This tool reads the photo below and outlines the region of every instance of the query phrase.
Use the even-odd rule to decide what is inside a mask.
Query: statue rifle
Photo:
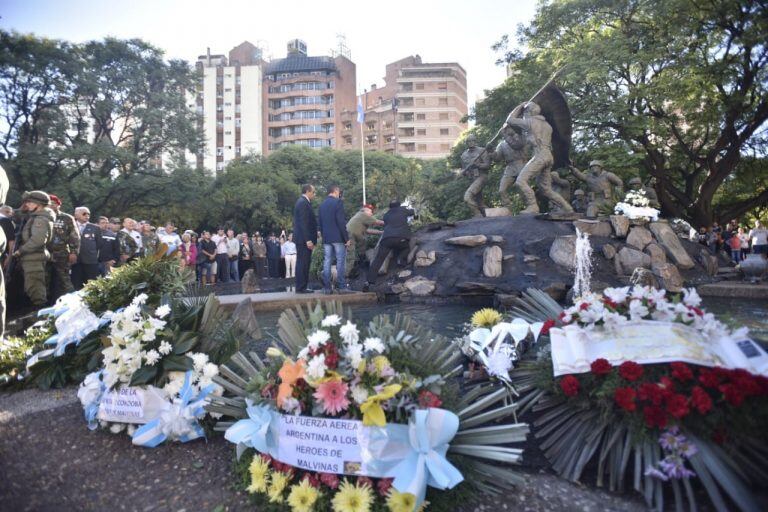
[[[474,158],[466,168],[461,171],[464,173],[469,170],[474,164],[483,154],[487,152],[487,146],[493,143],[499,136],[504,128],[506,124],[505,122],[502,126],[490,140],[486,144],[482,151]],[[564,68],[564,66],[555,71],[546,83],[542,86],[537,91],[528,101],[523,104],[526,105],[534,100],[556,77]]]

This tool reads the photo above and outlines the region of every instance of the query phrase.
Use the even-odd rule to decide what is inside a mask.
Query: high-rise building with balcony
[[[199,166],[209,170],[219,172],[233,159],[251,152],[261,153],[263,145],[262,132],[263,104],[262,81],[262,69],[263,63],[261,50],[249,42],[244,42],[229,52],[229,56],[219,55],[211,55],[210,51],[198,58],[197,67],[201,79],[198,84],[196,104],[199,122],[204,130],[205,144],[198,153],[197,161]]]
[[[362,136],[366,149],[379,150],[411,157],[431,159],[444,157],[448,155],[454,143],[467,126],[462,120],[468,113],[466,81],[466,71],[457,63],[424,63],[419,55],[407,57],[386,66],[385,85],[379,88],[374,85],[361,96],[366,115]],[[342,120],[342,148],[360,147],[359,127],[356,123],[354,113],[348,113]]]
[[[288,53],[285,58],[273,60],[265,64],[264,71],[263,138],[264,142],[263,153],[266,154],[283,146],[296,144],[317,148],[340,148],[342,144],[338,136],[343,111],[354,111],[356,107],[356,66],[349,58],[348,52],[332,56],[308,56],[306,44],[298,39],[288,42]]]

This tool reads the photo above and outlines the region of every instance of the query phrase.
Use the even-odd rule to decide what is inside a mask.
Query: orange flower
[[[279,371],[278,374],[281,380],[278,391],[277,398],[277,406],[282,407],[283,401],[291,396],[293,392],[293,386],[299,379],[303,379],[305,375],[304,361],[300,360],[295,363],[293,363],[290,359],[286,358],[282,367]]]

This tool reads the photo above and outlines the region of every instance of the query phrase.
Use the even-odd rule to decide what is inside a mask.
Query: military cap
[[[642,185],[642,180],[638,177],[632,177],[628,182],[629,185],[636,184]]]
[[[50,203],[50,197],[47,193],[37,190],[25,192],[22,197],[22,202],[28,201],[37,203],[47,207]]]
[[[113,217],[108,219],[111,224],[119,224],[121,223],[121,219],[117,217]]]
[[[589,163],[589,167],[598,166],[602,168],[604,167],[604,165],[602,161],[598,160],[594,160]]]

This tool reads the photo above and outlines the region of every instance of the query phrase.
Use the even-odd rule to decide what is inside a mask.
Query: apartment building
[[[419,55],[407,57],[387,65],[384,87],[373,86],[360,97],[366,113],[362,137],[366,149],[383,151],[416,158],[435,159],[447,156],[458,137],[467,127],[467,123],[460,121],[468,114],[466,72],[458,63],[424,63]],[[359,127],[356,123],[354,113],[347,113],[342,120],[341,147],[351,149],[360,147]]]
[[[275,59],[265,64],[264,71],[263,138],[264,142],[263,153],[267,154],[286,145],[303,145],[314,148],[341,148],[338,134],[343,111],[356,110],[356,66],[349,58],[349,53],[332,56],[308,56],[306,42],[296,39],[289,42],[287,56],[281,59]]]

